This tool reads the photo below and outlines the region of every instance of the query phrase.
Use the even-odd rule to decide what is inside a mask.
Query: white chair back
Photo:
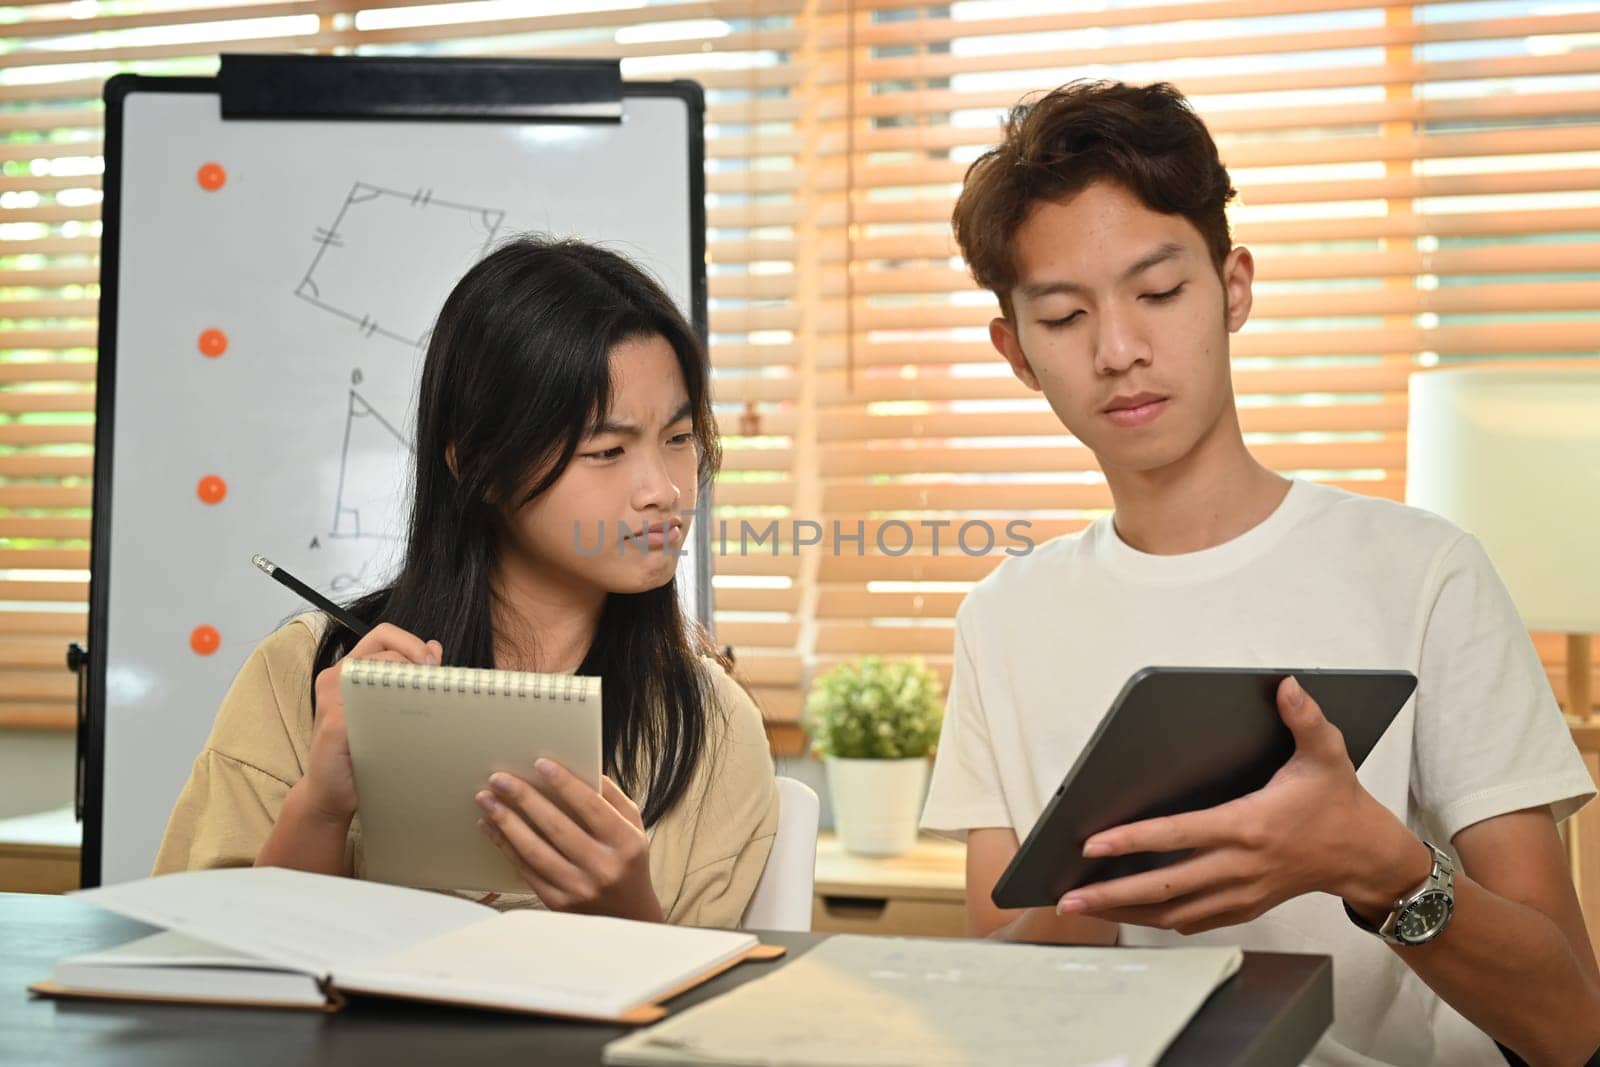
[[[816,848],[820,811],[820,799],[811,788],[798,780],[780,776],[777,780],[779,795],[778,827],[766,865],[755,889],[741,925],[746,929],[810,932],[811,924]]]

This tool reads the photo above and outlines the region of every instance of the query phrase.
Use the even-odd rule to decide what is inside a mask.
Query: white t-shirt
[[[1476,540],[1430,513],[1297,480],[1273,515],[1234,540],[1196,553],[1160,557],[1135,551],[1119,538],[1109,517],[1005,562],[971,591],[958,613],[954,668],[943,732],[922,823],[927,830],[959,836],[971,828],[1010,827],[1023,839],[1129,676],[1147,665],[1408,669],[1420,678],[1417,691],[1358,771],[1363,787],[1419,834],[1443,847],[1469,824],[1524,808],[1550,804],[1558,821],[1574,813],[1595,792],[1516,609]],[[1326,954],[1334,957],[1335,1023],[1308,1062],[1319,1065],[1504,1065],[1492,1042],[1436,996],[1377,938],[1352,926],[1336,897],[1317,893],[1290,900],[1253,922],[1187,938],[1169,931],[1123,926],[1123,944],[1238,944],[1248,950]]]

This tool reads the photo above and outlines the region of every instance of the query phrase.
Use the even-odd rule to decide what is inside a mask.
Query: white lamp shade
[[[1600,365],[1530,364],[1443,368],[1411,375],[1407,479],[1407,502],[1444,516],[1478,537],[1504,581],[1529,628],[1585,634],[1600,630]]]

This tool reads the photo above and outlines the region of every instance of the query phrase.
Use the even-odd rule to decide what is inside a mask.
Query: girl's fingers
[[[429,644],[413,634],[385,622],[375,627],[352,648],[348,657],[358,659],[381,659],[380,653],[393,653],[398,655],[400,661],[422,664],[429,661],[430,651]]]
[[[560,892],[534,869],[527,864],[494,822],[486,815],[477,824],[480,829],[496,848],[511,864],[521,878],[539,897],[548,907],[561,898]]]
[[[603,775],[601,781],[601,796],[631,824],[638,829],[643,830],[642,816],[636,804],[607,776]]]
[[[476,799],[485,812],[485,821],[490,822],[524,863],[549,885],[576,895],[583,887],[585,876],[545,835],[542,827],[537,831],[518,811],[488,790],[478,793]]]
[[[573,819],[551,796],[515,775],[499,772],[489,778],[492,795],[521,815],[540,837],[551,844],[568,860],[578,867],[587,870],[594,870],[600,859],[601,845],[594,835]],[[595,803],[603,803],[595,796]]]
[[[619,816],[619,810],[614,803],[555,761],[541,758],[535,763],[534,772],[537,787],[528,787],[553,802],[580,828],[585,840],[599,841],[607,845],[617,845],[634,833]],[[513,776],[507,776],[511,783],[522,782]],[[491,786],[495,786],[495,778],[491,778]],[[579,858],[569,852],[569,857]]]

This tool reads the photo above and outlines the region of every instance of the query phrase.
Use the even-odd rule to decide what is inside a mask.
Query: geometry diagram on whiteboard
[[[300,299],[352,325],[361,338],[382,337],[414,348],[423,344],[439,308],[456,280],[485,254],[504,221],[506,211],[438,199],[431,188],[402,192],[356,181],[330,226],[313,231],[317,248],[310,265],[294,292]]]
[[[333,526],[331,538],[373,538],[389,540],[401,538],[412,448],[405,435],[352,388],[349,398]]]

